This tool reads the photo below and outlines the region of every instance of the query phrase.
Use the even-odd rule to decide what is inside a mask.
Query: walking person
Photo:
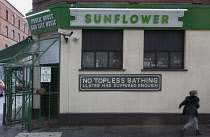
[[[196,135],[201,135],[203,134],[199,131],[198,124],[198,118],[197,120],[198,113],[197,109],[200,107],[199,104],[199,98],[197,97],[197,93],[198,94],[196,90],[193,90],[189,92],[190,96],[187,96],[183,102],[179,105],[179,109],[181,109],[182,106],[184,106],[183,113],[181,114],[189,116],[189,120],[180,131],[181,136],[184,136],[184,131],[185,133],[186,129],[193,125],[194,125],[196,131]]]

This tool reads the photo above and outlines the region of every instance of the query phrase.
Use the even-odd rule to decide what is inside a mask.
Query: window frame
[[[88,44],[83,44],[82,49],[81,65],[81,69],[80,70],[117,70],[123,70],[123,30],[94,30],[93,31],[92,33],[91,30],[83,30],[83,35],[83,42],[81,43],[85,43],[84,37],[85,37],[84,35],[88,35],[84,33],[88,33],[84,31],[90,31],[88,34],[93,33],[97,32],[98,31],[99,34],[99,35],[96,34],[97,37],[105,37],[108,35],[109,38],[109,35],[105,33],[103,33],[103,31],[115,31],[116,33],[116,38],[118,38],[122,41],[118,43],[114,49],[109,48],[111,47],[109,45],[108,47],[104,45],[97,44],[95,44],[99,42],[96,40],[95,42],[94,40],[92,41],[86,40],[86,42],[91,42],[87,45]],[[105,64],[106,62],[106,66],[102,67],[98,66],[97,63],[97,57],[96,55],[101,52],[105,52],[103,53],[107,54],[107,58]],[[84,65],[84,58],[85,52],[92,52],[93,54],[93,65],[89,67],[85,66]],[[111,60],[114,58],[110,56],[114,56],[116,59],[119,58],[119,61],[116,60],[116,66],[114,66],[114,62],[112,61]],[[111,45],[115,45],[114,42],[111,41]],[[97,45],[90,46],[92,43]],[[101,46],[101,50],[100,48],[99,46]],[[100,63],[103,62],[102,60]],[[101,39],[104,40],[104,38]],[[95,34],[91,34],[93,35]],[[118,36],[119,35],[121,36]]]

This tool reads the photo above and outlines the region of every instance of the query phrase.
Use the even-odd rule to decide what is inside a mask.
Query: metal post
[[[50,120],[51,108],[51,81],[49,84],[49,95],[48,93],[49,99],[49,115],[48,120]]]

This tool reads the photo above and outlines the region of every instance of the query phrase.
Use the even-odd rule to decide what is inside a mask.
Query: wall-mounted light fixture
[[[77,41],[81,38],[75,36],[73,37],[73,41]]]
[[[32,42],[33,40],[33,36],[30,36],[27,38],[28,42]]]

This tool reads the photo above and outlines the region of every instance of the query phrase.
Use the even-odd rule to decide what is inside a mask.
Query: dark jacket
[[[200,107],[199,104],[199,98],[196,96],[189,96],[187,97],[186,97],[184,101],[179,105],[179,107],[180,109],[183,105],[184,107],[182,115],[183,114],[184,115],[188,115],[186,114],[197,117],[198,115],[198,111],[196,110]]]

